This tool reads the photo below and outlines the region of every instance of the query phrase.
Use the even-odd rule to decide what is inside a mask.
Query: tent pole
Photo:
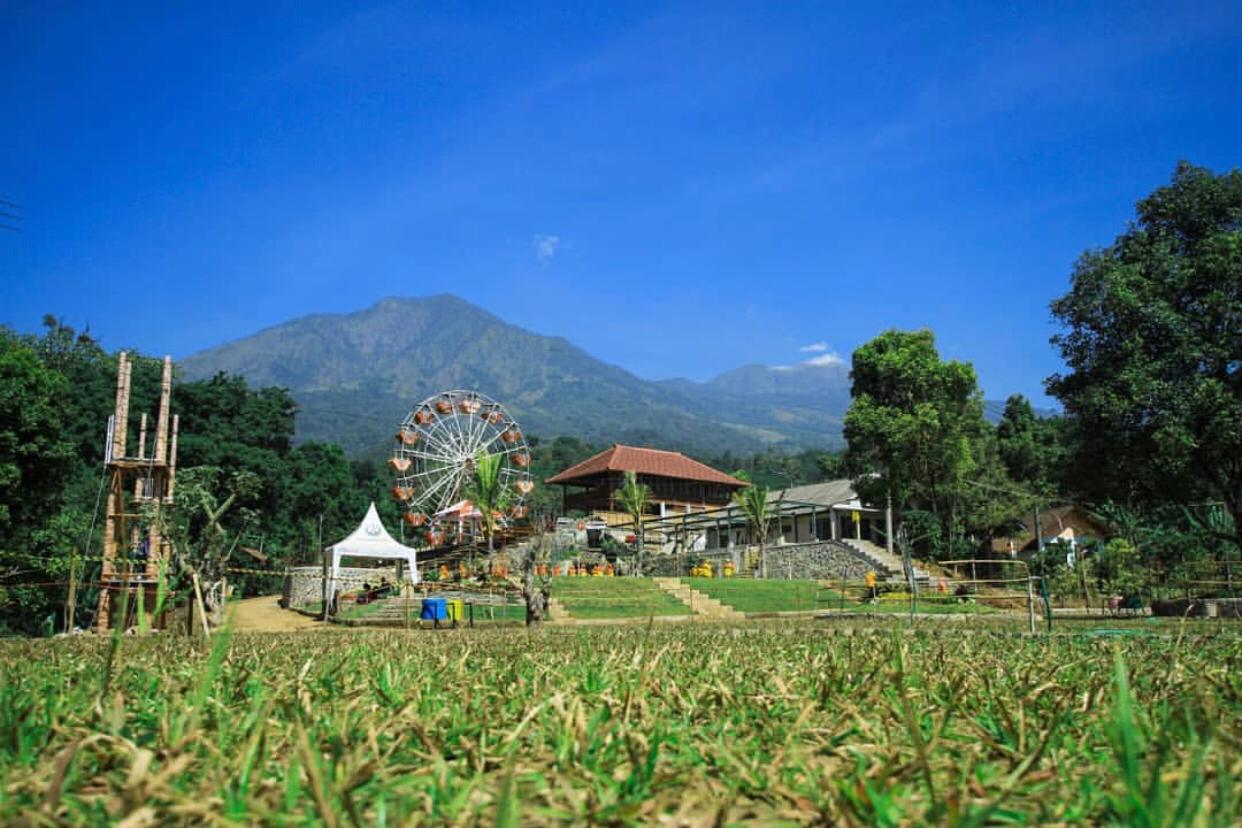
[[[321,552],[322,570],[322,609],[324,622],[328,622],[329,600],[329,552],[325,550]]]

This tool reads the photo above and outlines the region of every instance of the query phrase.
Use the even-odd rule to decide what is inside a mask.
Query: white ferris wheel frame
[[[393,458],[410,460],[409,469],[396,472],[397,488],[409,488],[411,496],[403,501],[409,513],[425,515],[426,526],[431,527],[434,515],[462,500],[473,462],[480,452],[501,455],[500,477],[511,509],[524,505],[526,495],[517,487],[520,481],[534,481],[529,471],[531,453],[520,426],[500,403],[478,391],[454,389],[429,397],[410,410],[399,427]],[[401,440],[402,433],[418,436],[412,445]],[[431,416],[427,423],[419,423],[419,412]],[[528,461],[524,467],[514,460],[523,455]],[[447,402],[449,411],[444,413],[436,406]],[[516,438],[507,442],[502,437],[507,431]],[[463,404],[470,404],[471,411],[463,410]]]

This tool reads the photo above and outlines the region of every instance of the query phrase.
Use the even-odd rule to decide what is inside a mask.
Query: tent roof
[[[335,553],[347,556],[386,559],[401,559],[415,555],[417,551],[396,541],[387,531],[379,517],[375,505],[371,503],[365,517],[357,528],[349,536],[328,548]]]

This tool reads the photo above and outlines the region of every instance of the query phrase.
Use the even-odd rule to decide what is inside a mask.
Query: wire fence
[[[552,598],[562,613],[581,618],[685,617],[711,619],[737,614],[757,618],[796,614],[853,615],[1007,615],[1025,618],[1029,629],[1061,619],[1159,615],[1242,616],[1230,561],[1203,561],[1168,571],[1152,570],[1143,585],[1125,593],[1088,579],[1049,580],[1020,559],[968,559],[940,561],[929,578],[888,581],[871,574],[866,578],[760,578],[751,571],[735,571],[728,560],[688,563],[689,575],[637,580],[620,577],[605,559],[584,557],[534,566],[539,581],[553,580]],[[464,551],[458,556],[421,570],[425,578],[416,584],[388,578],[385,571],[364,575],[338,574],[328,617],[353,624],[406,624],[422,617],[426,600],[442,600],[461,610],[450,619],[453,624],[511,624],[526,619],[519,573],[510,573],[502,557],[490,561],[481,551]],[[66,578],[46,573],[33,566],[50,564],[39,557],[1,554],[0,565],[11,564],[7,579],[0,577],[0,588],[62,590],[80,597],[88,591],[150,591],[158,578],[130,566],[150,564],[144,556],[113,559],[119,571],[103,576],[98,566],[103,557],[72,556]],[[222,569],[232,583],[249,579],[271,587],[297,577],[315,584],[314,599],[297,604],[296,610],[323,616],[323,572],[306,567],[254,568],[233,566]],[[192,599],[192,593],[182,583],[167,592],[170,602]]]

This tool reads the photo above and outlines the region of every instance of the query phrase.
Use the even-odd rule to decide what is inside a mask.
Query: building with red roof
[[[734,492],[748,486],[745,482],[677,452],[616,444],[609,448],[547,479],[545,483],[562,487],[564,511],[577,510],[605,515],[614,514],[624,520],[614,494],[622,486],[625,472],[634,472],[639,482],[649,488],[651,496],[650,511],[654,516],[705,510],[729,504]]]

